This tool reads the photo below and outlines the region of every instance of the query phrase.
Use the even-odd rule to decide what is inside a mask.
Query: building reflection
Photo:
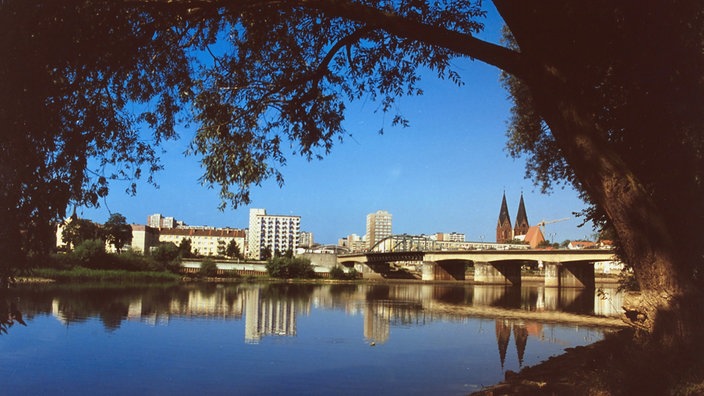
[[[369,342],[373,342],[379,344],[383,344],[388,340],[391,328],[395,326],[416,326],[425,324],[427,321],[432,319],[419,302],[392,300],[378,300],[374,301],[369,301],[365,304],[364,315],[364,338]]]
[[[264,296],[262,296],[261,289],[257,288],[254,288],[245,290],[245,343],[255,344],[259,343],[262,337],[269,335],[278,336],[296,336],[296,318],[298,313],[308,313],[310,308],[309,303],[305,303],[301,300],[285,299],[280,299]]]
[[[621,297],[613,291],[598,293],[589,290],[534,287],[501,287],[480,285],[350,284],[339,285],[240,284],[228,286],[194,286],[155,291],[151,289],[115,291],[96,290],[60,292],[45,300],[29,302],[27,315],[46,310],[67,326],[95,317],[99,318],[108,332],[118,329],[123,321],[138,321],[153,326],[166,326],[175,318],[203,318],[219,320],[244,321],[244,343],[258,344],[266,337],[294,337],[298,335],[297,319],[301,315],[309,315],[312,308],[320,309],[343,310],[349,315],[363,315],[363,337],[368,343],[384,344],[390,339],[393,328],[421,326],[439,320],[459,322],[478,317],[494,321],[500,364],[504,367],[508,352],[514,344],[518,363],[522,367],[529,338],[558,342],[545,337],[542,321],[528,319],[529,315],[548,313],[550,321],[561,320],[561,315],[567,316],[567,321],[573,320],[576,314],[588,321],[590,316],[616,316],[622,303]],[[517,313],[523,312],[523,318],[515,318]]]

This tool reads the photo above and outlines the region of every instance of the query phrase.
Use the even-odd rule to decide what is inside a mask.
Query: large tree
[[[691,319],[701,313],[704,260],[704,234],[697,232],[704,217],[704,140],[702,136],[704,11],[699,2],[667,0],[663,2],[494,0],[512,36],[509,46],[482,41],[474,36],[481,29],[482,3],[473,1],[365,0],[125,0],[121,1],[77,0],[41,3],[7,0],[0,2],[0,48],[7,56],[0,60],[0,125],[9,132],[0,139],[3,211],[2,224],[18,224],[1,236],[3,248],[22,233],[59,216],[69,202],[97,204],[111,178],[140,177],[141,169],[158,170],[153,144],[175,136],[176,114],[190,115],[199,128],[190,151],[202,156],[204,184],[220,186],[224,202],[249,203],[249,188],[270,177],[283,182],[279,169],[289,151],[311,158],[327,154],[337,139],[342,139],[345,103],[365,97],[380,101],[382,111],[390,111],[399,96],[420,94],[419,72],[426,69],[459,83],[461,77],[450,67],[453,57],[469,57],[496,66],[508,74],[507,85],[516,102],[508,145],[513,154],[528,154],[529,172],[546,188],[554,179],[573,184],[592,205],[591,216],[608,222],[620,239],[622,257],[633,267],[644,294],[632,313],[633,323],[662,336],[661,340],[690,339],[697,328]],[[149,143],[137,131],[146,126],[154,133]],[[402,115],[394,114],[393,124],[407,124]],[[98,157],[95,168],[87,167],[89,157]],[[191,104],[190,113],[178,112]]]
[[[158,13],[147,14],[135,7],[116,2],[70,1],[52,2],[2,0],[0,4],[0,159],[0,249],[0,286],[6,283],[28,254],[48,252],[54,225],[63,220],[68,205],[96,205],[107,195],[109,181],[116,179],[138,179],[145,170],[149,174],[160,167],[154,147],[162,140],[174,136],[175,117],[189,86],[188,64],[180,49],[182,23],[167,16],[159,17]],[[140,135],[140,126],[150,127],[151,136]]]
[[[65,223],[62,234],[62,242],[67,245],[68,249],[72,249],[74,248],[84,241],[94,239],[100,239],[101,235],[101,229],[99,225],[92,222],[92,221],[75,217],[72,217]]]
[[[103,234],[106,240],[109,244],[113,245],[117,252],[120,253],[123,247],[131,242],[133,238],[132,229],[130,225],[126,223],[126,218],[122,215],[118,213],[113,213],[103,226]]]

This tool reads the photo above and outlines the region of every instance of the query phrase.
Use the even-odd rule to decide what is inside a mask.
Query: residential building
[[[164,217],[162,220],[161,224],[161,228],[171,229],[176,227],[176,222],[174,218],[175,217]]]
[[[371,249],[379,242],[392,235],[392,216],[388,211],[379,210],[378,212],[367,214],[366,229],[366,239],[368,243],[368,247]]]
[[[131,224],[132,232],[132,240],[129,246],[125,246],[137,253],[142,253],[142,254],[150,252],[151,248],[156,247],[159,242],[159,230],[160,229],[144,225]]]
[[[313,232],[300,231],[299,243],[298,246],[301,247],[305,248],[309,248],[313,246],[314,244]]]
[[[248,257],[255,259],[262,259],[262,253],[266,248],[274,255],[276,252],[283,253],[290,250],[295,251],[298,247],[300,235],[300,216],[278,215],[267,215],[265,209],[251,208],[250,211],[249,224]]]
[[[366,250],[366,242],[363,238],[356,234],[351,234],[346,237],[338,240],[338,246],[346,248],[350,252],[361,252]]]
[[[159,229],[165,228],[169,229],[177,227],[178,223],[173,217],[165,217],[158,213],[154,214],[148,216],[146,225],[153,228],[161,228]]]
[[[435,240],[439,241],[456,242],[464,242],[465,240],[465,234],[463,233],[452,232],[450,233],[436,233],[435,236]]]
[[[159,232],[159,242],[170,242],[180,246],[182,240],[186,239],[190,239],[192,252],[193,254],[205,256],[212,256],[223,255],[222,253],[233,240],[236,243],[242,255],[246,254],[245,231],[240,229],[226,228],[202,227],[189,227],[187,228],[181,228],[161,229]]]

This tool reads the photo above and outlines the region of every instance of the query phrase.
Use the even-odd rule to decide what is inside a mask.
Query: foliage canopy
[[[310,260],[303,258],[275,257],[268,260],[266,264],[267,273],[272,277],[284,279],[299,278],[315,278],[316,275],[311,264]]]
[[[103,233],[107,242],[113,245],[117,251],[119,253],[125,245],[131,243],[133,235],[131,226],[126,222],[126,218],[122,215],[118,213],[113,213],[106,222],[103,227]]]

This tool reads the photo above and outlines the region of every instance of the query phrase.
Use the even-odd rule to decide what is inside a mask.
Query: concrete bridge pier
[[[544,262],[545,274],[545,287],[565,287],[588,288],[595,288],[594,266],[593,263],[577,262],[562,263],[558,262]]]
[[[494,262],[490,263],[484,262],[474,262],[474,281],[478,283],[509,285],[521,285],[521,266],[515,263],[503,262]]]
[[[423,261],[421,269],[422,281],[454,280],[465,280],[465,266],[464,261],[460,260],[456,261],[439,263],[431,261]]]

